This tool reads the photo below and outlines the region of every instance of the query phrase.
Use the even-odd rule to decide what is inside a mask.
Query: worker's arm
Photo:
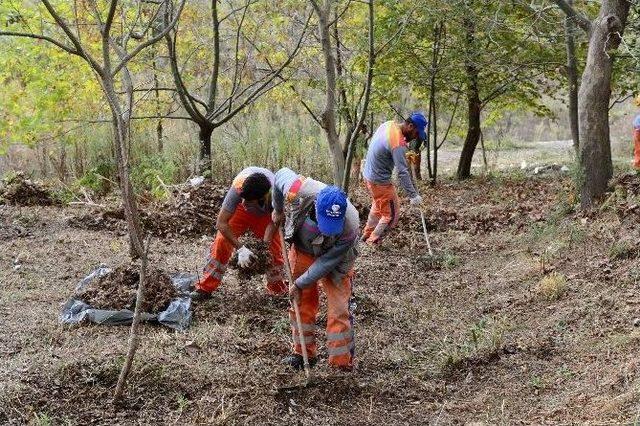
[[[280,169],[275,173],[272,197],[272,204],[275,211],[279,213],[283,211],[284,209],[285,198],[291,186],[298,178],[298,174],[286,167]]]
[[[409,198],[413,198],[419,195],[418,194],[412,181],[410,172],[407,163],[405,155],[407,151],[407,146],[397,146],[392,152],[393,161],[395,166],[397,170],[399,180],[402,187],[408,194]]]
[[[305,273],[296,279],[295,283],[296,287],[303,289],[311,285],[331,272],[338,266],[354,243],[354,239],[339,239],[333,247],[315,260]]]
[[[267,226],[264,234],[263,241],[268,244],[272,241],[274,235],[275,235],[277,228],[277,226],[272,220]]]
[[[233,216],[233,212],[231,212],[223,208],[218,213],[216,225],[219,232],[237,249],[241,247],[241,245],[238,240],[235,236],[229,225],[229,219]]]

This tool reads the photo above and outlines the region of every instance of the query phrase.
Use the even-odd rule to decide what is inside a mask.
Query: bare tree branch
[[[145,42],[139,45],[130,53],[124,58],[121,61],[113,70],[112,75],[117,74],[123,66],[136,56],[143,50],[147,47],[157,42],[163,38],[171,31],[176,24],[180,16],[185,4],[186,0],[181,0],[179,7],[174,16],[172,20],[167,24],[163,30],[156,35]],[[41,0],[46,1],[48,0]]]
[[[591,21],[585,16],[577,11],[568,3],[564,0],[553,0],[556,5],[566,14],[575,21],[578,26],[586,32],[590,33],[592,26]]]
[[[213,65],[212,69],[208,100],[207,99],[208,109],[214,109],[217,94],[220,63],[220,55],[219,48],[220,44],[219,23],[217,13],[217,0],[211,0],[211,15],[213,30]],[[211,118],[207,116],[208,119]]]
[[[48,0],[41,0],[48,12],[59,26],[64,32],[74,46],[79,56],[83,57],[98,74],[102,75],[104,71],[102,67],[82,46],[78,38],[71,30],[69,26],[66,22],[56,11]]]
[[[274,73],[268,78],[256,89],[239,105],[223,118],[213,124],[217,127],[234,117],[237,113],[241,111],[255,99],[260,96],[262,91],[268,87],[272,83],[275,78],[279,76],[282,72],[291,62],[297,54],[305,37],[311,18],[311,13],[306,21],[305,25],[298,39],[294,49],[288,57]]]
[[[71,54],[80,56],[80,54],[77,50],[72,47],[68,46],[61,42],[50,37],[42,35],[37,34],[17,32],[11,31],[0,31],[0,36],[11,36],[18,37],[31,38],[43,40],[47,41],[53,44],[63,50]]]

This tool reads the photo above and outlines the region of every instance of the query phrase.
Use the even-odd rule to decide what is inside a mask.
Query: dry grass
[[[567,280],[565,276],[559,273],[554,272],[543,277],[538,283],[536,289],[537,292],[540,296],[549,301],[555,301],[561,298],[567,292]]]

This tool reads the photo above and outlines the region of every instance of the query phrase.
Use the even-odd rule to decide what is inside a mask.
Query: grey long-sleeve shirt
[[[397,168],[398,176],[401,185],[411,199],[418,195],[411,178],[405,155],[408,149],[407,142],[400,128],[400,125],[393,121],[387,121],[380,126],[373,135],[367,152],[365,166],[363,174],[368,181],[379,184],[387,184],[391,182],[391,177],[394,166]]]

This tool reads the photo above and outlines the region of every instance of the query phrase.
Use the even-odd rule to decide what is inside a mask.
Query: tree
[[[200,171],[211,170],[211,140],[214,130],[226,123],[270,90],[288,79],[282,76],[297,54],[305,37],[309,19],[302,19],[301,28],[289,53],[284,53],[285,59],[278,65],[274,65],[268,55],[282,56],[282,52],[267,52],[275,34],[265,34],[269,29],[265,22],[254,22],[249,31],[244,27],[249,24],[252,9],[258,2],[254,0],[245,0],[238,6],[232,3],[228,12],[223,17],[219,16],[219,1],[212,0],[210,6],[210,19],[212,54],[211,63],[208,67],[208,84],[205,90],[206,97],[202,98],[198,88],[190,88],[187,81],[190,77],[189,72],[195,74],[199,69],[188,70],[186,64],[180,65],[178,48],[179,28],[167,33],[165,37],[168,49],[172,75],[181,102],[188,116],[199,127],[200,159]],[[253,56],[264,58],[263,64],[255,60]],[[225,21],[229,22],[229,29],[224,33]],[[202,27],[198,27],[194,30],[199,33]],[[258,35],[264,36],[261,41],[257,39]],[[296,23],[293,18],[294,28]]]
[[[611,83],[615,51],[621,42],[631,4],[628,0],[603,0],[598,16],[593,22],[577,11],[565,0],[554,0],[556,4],[566,14],[575,21],[577,25],[589,35],[589,45],[586,63],[578,96],[579,133],[580,137],[579,158],[582,175],[581,190],[581,204],[583,208],[591,207],[595,201],[602,197],[606,190],[608,182],[613,173],[610,138],[609,119],[609,106],[611,95]]]
[[[344,47],[339,30],[339,22],[351,5],[351,0],[340,11],[338,2],[331,0],[309,0],[312,6],[318,21],[318,31],[320,47],[323,56],[324,86],[324,106],[321,113],[317,113],[301,98],[302,104],[323,131],[330,151],[333,164],[334,184],[348,191],[350,176],[350,166],[355,148],[355,144],[361,134],[362,126],[366,117],[370,99],[376,53],[374,49],[374,0],[367,1],[367,18],[368,32],[366,52],[366,70],[364,74],[364,81],[359,81],[360,75],[354,76],[353,70],[349,70],[360,58],[354,58],[354,63],[345,64]],[[344,136],[341,141],[341,132]]]

